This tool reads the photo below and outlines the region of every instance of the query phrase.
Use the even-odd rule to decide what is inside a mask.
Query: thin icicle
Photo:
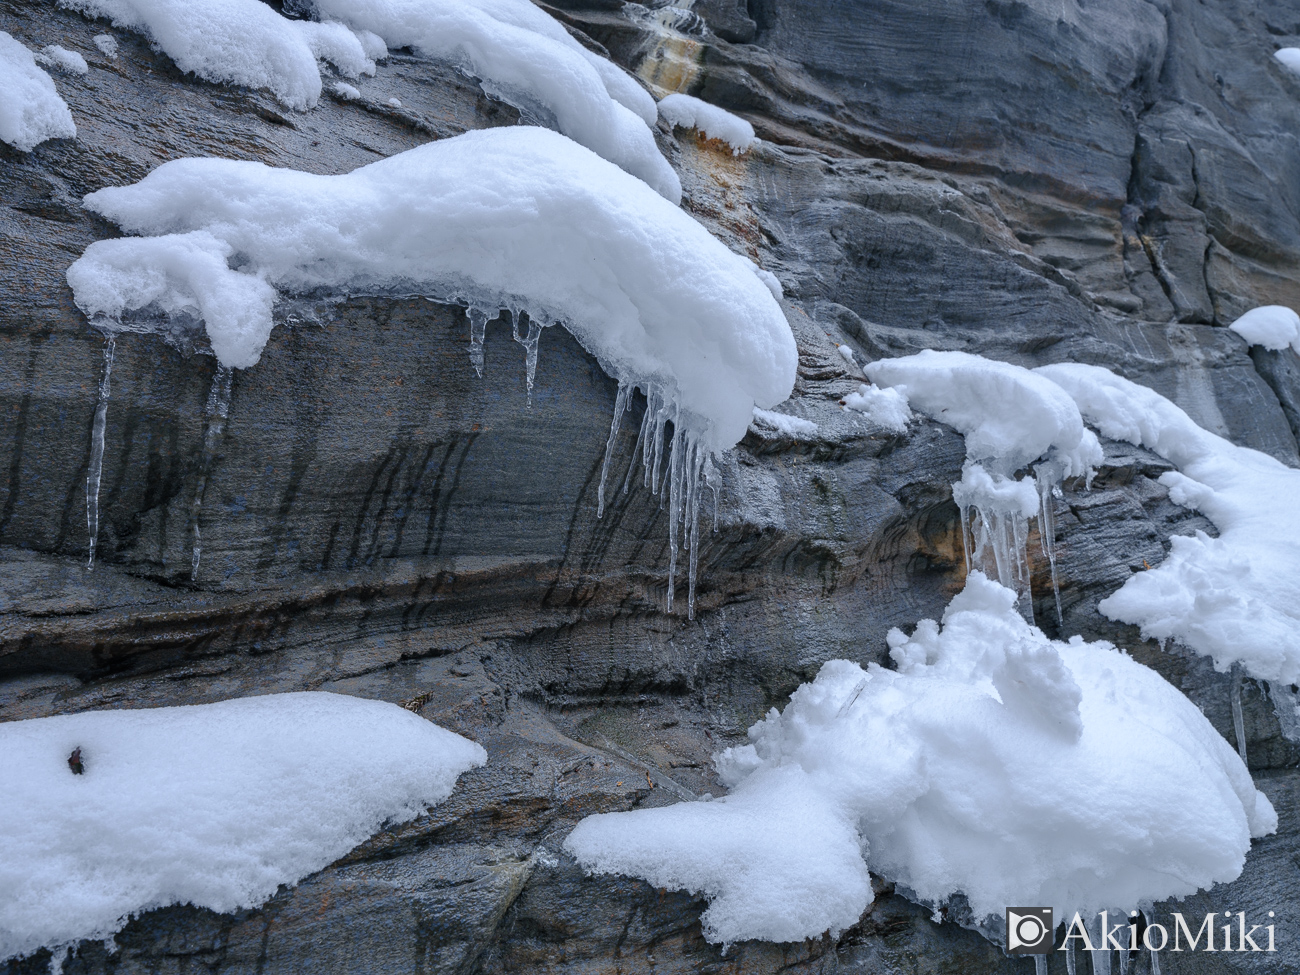
[[[622,417],[626,409],[631,390],[626,384],[620,382],[617,391],[609,435],[607,441],[602,467],[598,490],[598,503],[597,518],[603,517],[605,502],[605,490],[609,467]]]
[[[1066,963],[1067,975],[1077,975],[1075,948],[1073,940],[1068,940],[1066,951]]]
[[[686,516],[687,520],[689,559],[688,582],[688,619],[695,619],[695,599],[699,554],[698,509],[705,450],[697,443],[693,446],[691,463],[688,470],[688,499]]]
[[[1151,969],[1150,970],[1150,975],[1161,975],[1161,969],[1159,959],[1159,952],[1147,950],[1150,958]],[[1152,914],[1148,911],[1143,912],[1148,928],[1152,925]]]
[[[208,478],[223,434],[229,410],[233,376],[233,368],[218,364],[210,389],[205,409],[205,428],[199,472],[191,513],[192,539],[191,582],[196,582],[201,558],[201,542],[200,515]]]
[[[669,448],[670,454],[668,467],[669,525],[669,543],[670,557],[667,600],[667,610],[670,614],[673,608],[678,549],[678,528],[680,509],[680,481],[682,428],[680,424],[675,424],[673,437]]]
[[[1231,707],[1234,729],[1237,741],[1237,748],[1243,764],[1247,764],[1247,752],[1241,696],[1243,680],[1243,669],[1240,663],[1234,663],[1231,672]]]
[[[87,571],[93,571],[99,527],[99,494],[101,485],[107,411],[110,395],[111,375],[115,356],[116,334],[108,331],[105,336],[106,340],[103,353],[103,367],[98,392],[98,399],[92,429],[91,451],[87,478],[86,497],[89,544]]]
[[[1049,562],[1052,588],[1059,625],[1064,626],[1060,596],[1056,561],[1053,494],[1054,483],[1043,471],[1036,469],[1036,479],[1040,500],[1039,524],[1040,540],[1044,553]]]
[[[647,485],[655,495],[659,495],[661,463],[663,452],[665,427],[667,419],[665,406],[661,396],[658,400],[654,424],[653,449],[653,467],[647,469],[648,478]]]
[[[628,494],[631,480],[636,467],[638,451],[644,451],[645,437],[648,419],[650,414],[647,400],[647,409],[643,417],[633,449],[622,489],[624,495]]]
[[[1035,971],[1036,975],[1048,975],[1047,955],[1042,954],[1037,954],[1033,956],[1035,963]]]
[[[484,348],[486,325],[489,318],[484,311],[476,307],[471,306],[466,313],[470,320],[470,358],[477,375],[480,380],[483,376],[484,364]]]
[[[1092,959],[1093,975],[1111,975],[1111,964],[1110,951],[1104,949],[1104,929],[1101,922],[1100,914],[1090,922],[1091,938],[1095,948],[1091,953]]]
[[[538,347],[542,326],[536,321],[530,317],[526,336],[521,336],[519,328],[520,314],[512,314],[512,335],[515,341],[524,346],[526,353],[526,380],[528,404],[531,408],[531,393],[533,388],[538,358]]]

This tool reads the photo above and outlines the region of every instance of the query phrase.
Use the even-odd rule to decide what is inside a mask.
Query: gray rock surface
[[[838,404],[864,377],[834,347],[847,343],[861,361],[928,348],[962,349],[1029,365],[1068,360],[1104,364],[1169,396],[1207,428],[1300,467],[1300,364],[1292,353],[1252,352],[1223,325],[1257,303],[1300,305],[1300,81],[1271,58],[1276,47],[1300,44],[1300,13],[1284,0],[991,0],[981,4],[915,0],[701,0],[692,7],[563,0],[549,10],[660,93],[685,90],[745,115],[765,140],[745,157],[662,127],[659,141],[683,179],[686,208],[720,238],[781,278],[801,357],[795,396],[780,409],[818,423],[817,436],[795,441],[756,424],[724,465],[718,532],[704,535],[696,620],[665,612],[668,532],[660,501],[635,476],[598,520],[594,500],[615,386],[563,330],[546,331],[531,408],[525,399],[521,350],[501,321],[489,326],[484,380],[469,367],[464,309],[374,296],[287,307],[259,366],[235,376],[229,421],[213,458],[202,451],[213,357],[141,334],[119,341],[109,406],[97,568],[86,573],[85,478],[103,342],[74,307],[62,273],[89,242],[118,232],[78,206],[86,191],[136,180],[166,159],[207,153],[332,174],[468,128],[516,123],[518,114],[448,67],[395,51],[356,100],[288,114],[265,93],[197,82],[135,36],[35,0],[0,0],[0,27],[33,47],[57,42],[86,56],[90,74],[56,76],[80,135],[23,153],[0,150],[0,720],[318,688],[401,702],[486,746],[491,760],[426,817],[387,832],[258,909],[227,916],[176,906],[130,921],[113,952],[85,943],[65,972],[877,972],[1028,972],[1030,965],[878,884],[878,901],[851,932],[798,945],[708,945],[699,932],[700,901],[623,878],[586,878],[559,846],[581,816],[721,792],[709,759],[831,658],[885,661],[885,632],[938,614],[964,581],[960,531],[950,488],[965,454],[960,436],[933,422],[893,436]],[[1035,616],[1048,632],[1112,639],[1182,688],[1232,742],[1227,677],[1181,647],[1160,648],[1097,614],[1096,602],[1167,551],[1169,535],[1213,526],[1169,501],[1156,455],[1107,443],[1107,464],[1090,491],[1071,483],[1056,509],[1063,623],[1057,624],[1047,565],[1033,560]],[[1286,737],[1266,690],[1248,681],[1244,697],[1250,764],[1282,815],[1280,834],[1257,843],[1239,880],[1184,902],[1184,910],[1277,911],[1279,955],[1165,955],[1164,972],[1298,972],[1297,744]],[[643,402],[619,431],[612,482],[623,485]],[[191,582],[194,499],[203,478],[202,563]],[[118,38],[119,57],[99,54],[90,37],[105,30]],[[5,966],[11,975],[47,970],[40,955]]]

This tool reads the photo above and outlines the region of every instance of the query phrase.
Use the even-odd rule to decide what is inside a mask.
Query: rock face
[[[835,347],[846,343],[861,361],[928,348],[962,349],[1028,365],[1072,360],[1106,365],[1169,396],[1207,428],[1300,467],[1300,361],[1292,352],[1252,354],[1224,325],[1255,304],[1300,304],[1300,82],[1271,53],[1300,43],[1300,14],[1288,0],[990,0],[700,1],[692,7],[561,0],[546,8],[661,93],[683,90],[743,114],[765,140],[746,156],[661,126],[659,142],[683,179],[686,207],[720,238],[780,277],[800,353],[799,381],[785,411],[818,423],[818,434],[798,441],[757,424],[724,464],[717,532],[703,535],[697,619],[665,612],[668,530],[660,499],[629,469],[642,400],[616,438],[613,503],[596,518],[596,490],[616,387],[564,331],[546,331],[531,407],[524,396],[523,353],[504,322],[489,324],[483,380],[470,368],[465,310],[414,299],[354,299],[287,308],[260,365],[235,376],[225,433],[203,450],[214,358],[139,334],[118,341],[107,419],[97,567],[87,573],[86,475],[104,342],[74,307],[62,273],[88,243],[118,232],[78,206],[85,192],[138,179],[165,159],[210,154],[336,173],[430,140],[519,118],[451,68],[394,52],[357,99],[288,114],[265,94],[187,78],[139,37],[35,0],[0,0],[0,27],[34,48],[55,42],[85,55],[90,74],[55,77],[80,133],[25,154],[0,146],[0,639],[0,721],[102,707],[196,703],[255,693],[319,688],[403,702],[487,747],[491,760],[427,817],[385,833],[257,910],[224,916],[183,906],[148,913],[126,926],[114,954],[86,943],[65,963],[65,972],[532,972],[1026,972],[1028,964],[880,886],[875,907],[837,941],[716,947],[701,939],[698,900],[621,878],[586,878],[559,846],[582,815],[720,792],[709,759],[831,658],[884,661],[886,630],[938,615],[964,581],[960,531],[950,489],[965,455],[960,436],[930,421],[894,436],[838,404],[864,377]],[[1091,492],[1076,484],[1056,503],[1063,625],[1058,627],[1046,564],[1033,563],[1036,617],[1048,632],[1110,638],[1180,686],[1233,741],[1227,677],[1178,646],[1162,649],[1098,615],[1095,604],[1136,570],[1163,559],[1169,535],[1213,527],[1168,500],[1154,454],[1113,443]],[[1285,735],[1266,690],[1247,681],[1243,704],[1251,765],[1282,817],[1280,833],[1257,843],[1238,882],[1162,910],[1276,912],[1278,955],[1164,955],[1164,972],[1300,971],[1299,746]],[[9,973],[46,971],[48,957],[8,963]],[[121,47],[109,58],[90,39],[107,30]],[[203,556],[191,580],[196,505]]]

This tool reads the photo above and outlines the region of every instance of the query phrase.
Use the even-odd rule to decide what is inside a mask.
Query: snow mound
[[[1255,308],[1241,316],[1228,327],[1239,334],[1252,346],[1256,345],[1275,351],[1290,347],[1300,354],[1300,315],[1286,306],[1270,305]]]
[[[76,138],[76,128],[68,107],[58,93],[50,76],[38,66],[32,52],[6,32],[0,31],[0,139],[23,152],[29,152],[48,138]]]
[[[353,100],[361,97],[361,92],[356,87],[343,82],[334,82],[331,87],[332,92],[338,97],[345,100]]]
[[[274,694],[199,706],[102,711],[0,724],[0,894],[0,960],[89,939],[110,938],[133,914],[172,904],[189,903],[221,912],[251,907],[334,861],[387,823],[408,821],[449,796],[460,773],[487,761],[483,748],[392,704],[325,693]]]
[[[424,56],[449,61],[481,80],[484,90],[540,118],[552,119],[560,132],[643,180],[675,205],[681,200],[680,181],[657,148],[651,128],[656,118],[655,100],[618,66],[583,47],[560,23],[528,0],[313,0],[316,13],[379,36],[392,48],[410,48]]]
[[[818,431],[818,425],[814,422],[787,414],[758,408],[753,409],[754,420],[761,425],[776,431],[786,436],[796,439],[816,436]]]
[[[37,60],[71,74],[84,75],[88,73],[89,67],[83,56],[77,52],[71,51],[58,45],[47,45],[36,56]]]
[[[974,572],[944,613],[943,626],[923,620],[910,639],[897,629],[888,636],[897,672],[840,660],[825,663],[815,681],[796,690],[783,714],[774,709],[748,731],[752,743],[717,755],[717,770],[732,790],[724,799],[588,817],[570,834],[565,847],[591,872],[626,874],[709,898],[703,929],[711,941],[796,941],[853,925],[873,899],[866,867],[906,889],[920,902],[937,905],[961,891],[978,919],[1001,915],[1008,903],[1052,905],[1059,917],[1180,896],[1239,876],[1251,838],[1275,830],[1278,818],[1234,751],[1185,697],[1158,675],[1105,643],[1051,641],[1015,613],[1016,594]]]
[[[1148,447],[1180,469],[1160,476],[1174,502],[1203,512],[1219,530],[1219,536],[1172,537],[1169,557],[1156,568],[1136,574],[1097,607],[1109,618],[1141,626],[1144,637],[1176,640],[1213,659],[1216,669],[1225,671],[1238,662],[1255,678],[1288,684],[1300,682],[1300,510],[1300,473],[1263,453],[1238,446],[1199,427],[1186,413],[1156,392],[1094,366],[1060,364],[1036,370],[1073,396],[1088,421],[1107,437]]]
[[[94,242],[66,273],[78,304],[91,318],[151,307],[170,313],[188,312],[202,318],[221,364],[244,368],[257,363],[272,326],[271,306],[278,291],[416,294],[470,305],[475,332],[501,308],[527,312],[534,326],[561,323],[620,382],[656,387],[705,449],[724,450],[744,437],[755,405],[769,408],[789,397],[798,363],[794,339],[779,305],[742,256],[735,255],[691,218],[641,182],[561,135],[539,128],[520,126],[473,132],[422,146],[342,175],[322,176],[227,159],[183,159],[163,164],[136,185],[100,190],[85,197],[85,205],[130,232],[152,236]],[[242,263],[237,271],[227,265],[236,253]]]
[[[864,371],[878,386],[898,388],[911,406],[965,435],[968,458],[1006,476],[1046,456],[1062,464],[1064,476],[1084,475],[1099,463],[1102,455],[1096,437],[1085,428],[1077,406],[1061,389],[1026,368],[961,352],[925,350],[913,356],[879,360],[864,366]]]
[[[849,394],[843,402],[846,407],[863,413],[880,426],[893,433],[904,433],[913,417],[907,398],[894,388],[881,389],[873,384],[860,384],[858,391]],[[841,353],[852,362],[852,351],[845,346],[839,346]]]
[[[107,18],[117,27],[142,32],[182,69],[208,81],[269,89],[285,106],[304,111],[318,102],[322,84],[317,60],[326,60],[347,77],[374,73],[375,63],[367,55],[359,38],[341,24],[287,19],[259,0],[59,0],[61,5],[89,16]]]
[[[1286,67],[1297,74],[1300,74],[1300,48],[1282,48],[1274,53],[1274,57]]]
[[[752,147],[756,140],[754,129],[750,123],[721,108],[689,95],[681,94],[669,94],[658,103],[658,115],[674,127],[693,128],[708,138],[721,140],[731,146],[734,155],[738,155]]]

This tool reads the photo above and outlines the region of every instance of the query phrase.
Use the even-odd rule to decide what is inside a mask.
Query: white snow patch
[[[1290,347],[1300,354],[1300,315],[1290,308],[1276,305],[1256,307],[1245,313],[1230,325],[1230,329],[1242,336],[1251,346],[1257,345],[1275,351]]]
[[[895,433],[904,433],[913,417],[907,398],[894,388],[881,389],[873,384],[860,384],[858,391],[849,394],[844,401],[846,407],[866,414],[870,419],[885,429]],[[841,353],[848,347],[840,346]]]
[[[88,73],[89,67],[83,56],[77,52],[69,50],[58,45],[46,45],[36,56],[37,60],[48,65],[54,66],[65,72],[83,76]]]
[[[113,58],[117,57],[119,48],[116,39],[112,36],[108,34],[99,34],[92,37],[93,42],[99,51],[108,57]]]
[[[221,912],[253,907],[340,857],[387,823],[408,821],[449,796],[459,775],[488,757],[480,746],[391,704],[326,693],[295,693],[263,696],[196,706],[100,711],[0,724],[0,925],[0,960],[26,955],[45,945],[55,951],[78,940],[110,938],[133,914],[168,905],[189,903]],[[85,773],[73,774],[69,759],[76,748]]]
[[[819,426],[814,422],[801,418],[782,413],[755,407],[753,411],[754,418],[757,422],[782,434],[795,439],[816,436]]]
[[[937,905],[961,891],[979,921],[1019,902],[1053,906],[1058,917],[1181,896],[1239,876],[1251,838],[1276,830],[1277,816],[1236,754],[1189,700],[1155,673],[1103,642],[1051,641],[1014,612],[1015,594],[975,572],[944,613],[943,626],[923,620],[910,639],[897,629],[888,636],[897,672],[841,660],[825,663],[815,681],[798,688],[783,714],[774,709],[748,732],[752,743],[717,755],[718,773],[733,790],[724,799],[588,817],[572,832],[564,845],[588,871],[639,876],[656,886],[688,890],[711,900],[702,920],[707,939],[795,941],[852,926],[873,899],[867,868],[898,884],[920,902]]]
[[[402,102],[397,97],[392,97],[387,100],[386,104],[391,107],[398,108],[402,108]]]
[[[239,84],[271,90],[282,103],[303,111],[317,104],[322,85],[317,59],[326,60],[347,77],[374,73],[375,67],[355,33],[338,23],[289,20],[259,0],[60,0],[60,4],[89,16],[108,18],[116,27],[143,32],[181,68],[209,81]]]
[[[335,95],[346,100],[353,100],[361,97],[361,93],[359,89],[353,86],[343,82],[336,82],[330,87]]]
[[[718,139],[730,145],[735,156],[752,147],[755,141],[755,133],[752,124],[719,107],[692,96],[681,94],[669,94],[658,103],[658,115],[675,127],[694,128],[708,138]]]
[[[38,66],[32,52],[6,32],[0,31],[0,140],[28,153],[47,138],[76,138],[76,127],[67,105],[59,95],[50,76]]]
[[[784,294],[782,285],[778,278],[771,272],[764,269],[751,259],[747,258],[755,274],[778,300],[782,298]]]
[[[1289,684],[1300,682],[1300,507],[1300,472],[1258,451],[1238,446],[1199,427],[1185,412],[1154,391],[1094,366],[1059,364],[1035,370],[1072,395],[1088,421],[1107,437],[1149,447],[1180,469],[1160,476],[1175,503],[1203,512],[1220,532],[1218,539],[1199,532],[1193,537],[1174,536],[1168,558],[1156,568],[1133,575],[1121,589],[1097,605],[1108,618],[1141,626],[1144,637],[1175,640],[1213,658],[1216,669],[1225,671],[1239,661],[1254,678]]]
[[[851,365],[856,366],[858,365],[855,354],[851,348],[845,344],[838,344],[837,350],[843,359]]]
[[[651,128],[657,116],[654,100],[634,79],[612,62],[586,49],[557,21],[528,0],[314,0],[317,13],[379,36],[391,48],[410,48],[427,57],[450,61],[480,80],[486,92],[533,113],[554,118],[559,131],[651,185],[674,204],[680,202],[681,183],[656,146]]]
[[[1284,48],[1274,52],[1274,57],[1286,67],[1297,74],[1300,74],[1300,48]]]
[[[130,232],[155,236],[96,241],[67,272],[77,303],[88,315],[113,317],[152,305],[165,312],[189,311],[204,320],[215,352],[224,365],[245,368],[257,362],[272,326],[271,305],[278,291],[324,289],[334,293],[415,293],[492,310],[526,310],[535,324],[563,323],[619,382],[656,386],[707,451],[726,449],[744,437],[755,406],[771,407],[787,399],[793,387],[798,353],[785,315],[746,259],[731,252],[690,217],[640,182],[565,137],[541,128],[519,126],[477,131],[422,146],[342,175],[324,176],[223,159],[183,159],[163,164],[135,185],[104,189],[86,196],[85,205]],[[234,253],[244,262],[235,271],[227,263]]]

